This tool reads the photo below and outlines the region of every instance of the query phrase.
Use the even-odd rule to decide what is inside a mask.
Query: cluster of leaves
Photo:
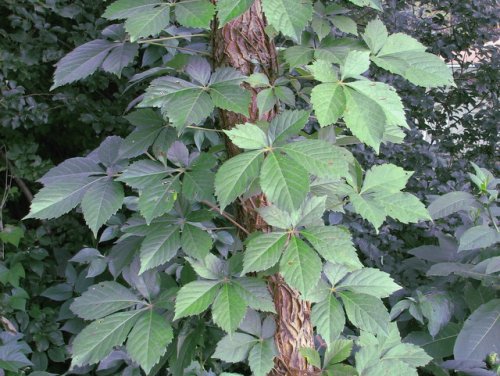
[[[447,325],[453,309],[447,294],[458,286],[451,283],[445,294],[423,289],[394,306],[390,315],[382,299],[404,294],[388,273],[362,266],[348,228],[331,222],[346,209],[380,229],[388,216],[405,224],[431,218],[416,196],[402,191],[413,174],[391,163],[370,163],[366,174],[345,145],[362,141],[377,151],[403,139],[407,125],[401,99],[392,87],[373,78],[372,71],[387,70],[423,87],[442,86],[454,82],[444,64],[414,39],[399,33],[389,35],[383,23],[373,18],[362,30],[362,40],[331,33],[332,26],[343,33],[358,35],[357,19],[348,17],[349,9],[319,2],[261,0],[273,33],[281,33],[285,47],[281,68],[291,73],[272,82],[261,73],[246,77],[231,68],[213,69],[205,58],[208,42],[200,29],[208,29],[215,13],[221,26],[248,10],[254,1],[218,1],[215,7],[207,0],[164,2],[118,0],[106,8],[105,19],[126,21],[106,27],[98,38],[75,49],[57,64],[54,88],[84,78],[97,70],[126,75],[134,86],[160,74],[130,106],[161,108],[159,113],[149,108],[138,109],[125,117],[136,129],[125,138],[108,137],[96,150],[83,157],[66,160],[39,179],[45,186],[35,197],[29,217],[47,219],[61,216],[78,206],[97,240],[60,264],[64,270],[47,274],[67,279],[45,291],[31,287],[19,290],[26,260],[9,260],[0,281],[10,289],[4,298],[15,305],[4,315],[12,317],[33,294],[64,303],[56,326],[47,326],[50,347],[62,349],[61,329],[71,336],[71,372],[79,374],[98,372],[134,375],[156,373],[166,366],[173,375],[246,373],[246,366],[228,363],[247,362],[253,374],[264,375],[274,366],[274,306],[264,278],[277,271],[312,304],[312,323],[325,344],[317,349],[302,349],[302,355],[325,375],[342,373],[348,375],[413,374],[435,357],[428,371],[444,373],[446,368],[472,372],[486,371],[484,356],[497,350],[487,341],[472,355],[469,342],[456,345],[455,363],[439,361],[452,355],[448,345],[462,326]],[[248,116],[249,92],[240,86],[244,81],[258,90],[257,103],[260,114],[276,106],[281,110],[272,121],[241,124],[224,134],[244,152],[226,161],[215,107]],[[259,214],[274,231],[251,234],[244,243],[223,209],[234,211],[233,203],[263,192],[271,204],[259,210]],[[17,358],[4,369],[14,372],[28,365],[41,372],[47,369],[46,347],[41,344],[28,360],[29,349],[16,335],[0,339],[7,355],[16,349]],[[484,317],[494,323],[496,304],[483,301],[469,304],[472,322],[462,336],[462,342],[481,330]],[[475,258],[455,258],[447,270],[466,279],[476,274],[483,258],[475,250]],[[397,325],[389,321],[398,315],[406,336],[417,321],[428,324],[428,330],[411,333],[402,340]],[[498,231],[488,226],[484,210],[473,220],[495,243]],[[494,198],[495,184],[484,171],[477,174],[484,193]],[[496,255],[486,252],[492,264],[481,283],[494,286]],[[131,76],[127,67],[138,55],[147,71]],[[51,362],[64,362],[69,356],[66,349],[48,351]],[[2,231],[2,240],[17,248],[18,231]],[[33,322],[57,313],[54,307],[50,313],[33,311]],[[351,2],[381,10],[378,0]],[[470,314],[454,310],[458,322]],[[436,305],[450,312],[446,315],[433,309]],[[204,313],[211,306],[211,316]]]

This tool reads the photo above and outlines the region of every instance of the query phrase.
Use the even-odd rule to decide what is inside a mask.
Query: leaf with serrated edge
[[[133,42],[143,37],[154,36],[158,35],[169,23],[170,19],[170,7],[167,3],[160,6],[142,10],[142,11],[127,19],[125,23],[125,29],[130,35],[130,41]]]
[[[114,281],[106,281],[90,287],[87,291],[73,301],[70,308],[77,316],[86,320],[93,320],[98,319],[123,309],[129,308],[142,302],[138,297],[125,287]]]
[[[277,354],[276,347],[275,349],[274,339],[267,339],[269,340],[259,341],[251,348],[248,357],[249,364],[254,376],[266,376],[273,367],[274,365],[274,358]]]
[[[114,346],[119,346],[124,342],[139,316],[143,311],[138,310],[136,311],[116,313],[104,318],[93,322],[82,330],[76,337],[72,345],[72,367],[96,363],[106,357],[112,350]]]
[[[340,334],[343,330],[345,325],[345,315],[341,304],[334,295],[330,294],[325,300],[314,305],[311,312],[311,320],[317,331],[327,343],[330,343],[337,339]]]
[[[280,262],[280,272],[288,284],[304,294],[316,285],[321,275],[322,264],[320,259],[314,251],[302,240],[294,236],[290,240],[287,248],[284,253]]]
[[[181,243],[183,251],[187,254],[198,259],[202,259],[206,257],[212,247],[213,240],[209,233],[197,227],[190,224],[185,224],[182,232],[181,239]]]
[[[364,268],[352,272],[342,279],[339,284],[335,285],[337,290],[342,290],[346,289],[356,293],[362,293],[374,296],[380,298],[384,298],[390,296],[392,293],[401,289],[401,287],[395,283],[389,274],[373,268]]]
[[[299,208],[309,190],[309,177],[307,171],[301,166],[297,164],[292,160],[280,154],[273,152],[268,155],[263,164],[260,176],[260,185],[267,198],[281,209],[287,211],[292,211]]]
[[[179,226],[174,225],[165,227],[156,227],[155,230],[148,234],[141,245],[140,254],[141,267],[139,273],[143,273],[145,271],[166,263],[175,256],[180,246]]]
[[[216,5],[217,15],[219,22],[219,27],[223,26],[228,22],[238,17],[248,10],[252,4],[253,4],[254,0],[219,0]]]
[[[248,356],[248,354],[251,348],[258,340],[254,337],[248,334],[242,333],[237,332],[237,333],[228,334],[219,341],[217,345],[214,353],[212,356],[213,358],[220,359],[224,361],[234,363],[244,361]]]
[[[281,256],[281,255],[286,243],[286,233],[276,232],[270,233],[261,233],[254,237],[248,242],[244,255],[243,268],[242,275],[251,272],[262,271],[268,269],[276,264]]]
[[[126,348],[132,360],[139,364],[146,374],[149,374],[154,365],[158,363],[167,349],[167,345],[173,340],[173,331],[166,319],[151,309],[142,314],[142,315],[135,324],[128,337]]]
[[[121,208],[124,198],[123,184],[107,179],[105,180],[101,180],[93,184],[86,192],[82,200],[81,205],[85,221],[96,237],[100,227],[110,219],[112,215],[116,213]]]
[[[241,148],[246,149],[260,149],[269,146],[267,136],[258,126],[248,123],[240,124],[230,130],[224,132],[231,140],[235,145]]]
[[[303,0],[299,2],[292,0],[262,0],[262,6],[268,22],[277,30],[297,41],[301,39],[302,32],[305,28],[312,17],[313,9],[312,4],[310,0]]]
[[[298,110],[287,110],[282,112],[271,120],[269,127],[268,134],[269,138],[274,145],[284,142],[290,137],[298,134],[303,129],[307,122],[310,114],[308,111]]]
[[[182,25],[188,27],[209,29],[210,23],[213,18],[215,11],[214,5],[209,0],[188,0],[186,1],[180,1],[175,4],[175,12],[177,21]]]
[[[184,317],[198,314],[206,310],[210,304],[212,304],[219,289],[220,285],[218,281],[198,280],[200,281],[194,281],[187,284],[182,287],[177,294],[175,306],[175,315],[174,320]]]
[[[215,300],[212,307],[212,316],[215,323],[224,330],[229,333],[233,332],[237,329],[246,313],[247,308],[247,304],[244,298],[239,294],[238,289],[229,283],[224,283],[220,290],[218,295]]]
[[[253,180],[258,176],[263,157],[262,152],[258,150],[240,154],[228,160],[221,166],[216,174],[215,181],[215,191],[220,204],[221,211],[230,203],[247,190]]]
[[[343,301],[346,313],[351,323],[362,330],[375,334],[388,335],[388,325],[390,321],[389,313],[381,300],[370,295],[353,293],[351,292],[345,291],[343,292],[339,292],[339,295]]]
[[[324,83],[315,86],[312,90],[311,95],[311,102],[320,126],[324,127],[331,124],[335,124],[337,121],[343,114],[346,108],[346,98],[342,86],[336,83]]]

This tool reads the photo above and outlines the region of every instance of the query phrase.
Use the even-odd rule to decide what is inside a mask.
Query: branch
[[[218,212],[247,235],[249,235],[250,234],[248,230],[246,229],[241,225],[228,213],[222,210],[210,202],[206,200],[202,200],[201,203],[205,205],[210,207],[213,210]]]
[[[5,153],[1,150],[0,151],[0,158],[5,159],[7,169],[11,171],[11,175],[16,183],[19,187],[25,196],[28,200],[30,202],[32,201],[34,196],[33,195],[28,187],[23,180],[14,174],[14,169],[12,165],[8,159]]]

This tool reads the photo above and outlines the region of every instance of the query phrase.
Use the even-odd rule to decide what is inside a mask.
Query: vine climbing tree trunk
[[[266,74],[272,83],[278,72],[278,66],[276,50],[274,43],[265,33],[266,22],[261,7],[260,1],[256,0],[248,11],[238,18],[230,22],[220,29],[214,23],[213,28],[213,59],[216,66],[231,66],[239,70],[246,75],[258,72]],[[277,328],[275,339],[279,355],[276,359],[274,368],[270,375],[302,376],[314,373],[314,370],[299,353],[299,349],[303,347],[314,347],[313,328],[310,319],[310,304],[300,299],[299,293],[285,283],[281,275],[277,273],[269,278],[269,288],[272,293],[277,313]],[[245,200],[237,209],[237,220],[250,231],[270,231],[270,228],[258,214],[256,208],[267,205],[266,197],[262,194]],[[229,111],[222,111],[220,128],[229,129],[238,124],[248,121],[253,122],[257,120],[270,120],[276,115],[276,108],[264,114],[259,114],[256,102],[257,90],[247,87],[252,93],[252,102],[249,109],[249,118]],[[228,153],[233,156],[239,153],[238,148],[226,139]]]

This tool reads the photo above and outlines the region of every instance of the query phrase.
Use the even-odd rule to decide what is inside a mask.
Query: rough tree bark
[[[220,29],[215,24],[213,31],[213,54],[215,66],[231,66],[239,70],[247,76],[257,71],[266,74],[272,83],[278,73],[278,65],[275,45],[268,37],[265,32],[266,21],[261,8],[260,0],[256,0],[249,10],[238,18],[230,22]],[[314,370],[299,353],[299,349],[303,347],[314,347],[313,328],[310,319],[310,304],[301,300],[298,292],[286,284],[280,274],[278,273],[269,278],[269,288],[272,293],[277,313],[277,329],[275,340],[278,349],[279,355],[276,359],[274,368],[270,375],[304,376],[310,374],[314,374]],[[257,230],[267,232],[270,228],[254,209],[267,204],[265,196],[261,194],[244,201],[237,209],[237,220],[250,231]],[[264,114],[259,114],[256,103],[257,90],[247,87],[252,93],[252,103],[249,110],[249,118],[227,111],[221,111],[221,128],[228,129],[245,121],[270,120],[276,115],[276,108]],[[228,140],[226,140],[227,149],[230,156],[237,155],[241,151]]]

